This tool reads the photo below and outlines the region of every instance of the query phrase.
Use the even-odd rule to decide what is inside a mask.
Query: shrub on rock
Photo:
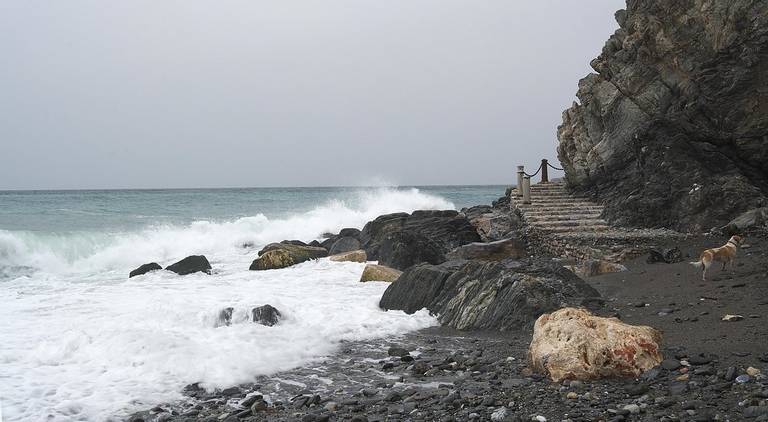
[[[158,264],[154,262],[142,265],[129,273],[129,278],[145,274],[149,272],[157,270],[161,270],[163,267]]]
[[[196,255],[194,256],[189,256],[167,267],[165,269],[180,275],[185,275],[199,272],[203,272],[210,275],[212,267],[204,255]]]
[[[272,306],[268,304],[262,306],[256,307],[252,309],[252,318],[253,322],[258,323],[262,325],[268,326],[272,326],[276,325],[279,321],[282,315],[277,309]]]
[[[611,377],[635,377],[660,364],[663,359],[660,349],[662,337],[660,332],[651,327],[626,324],[615,318],[598,317],[582,309],[564,308],[549,314],[540,316],[534,326],[533,338],[528,351],[528,359],[532,369],[548,376],[556,382],[566,379],[584,380]]]
[[[381,265],[371,264],[367,264],[365,267],[361,276],[360,282],[377,281],[394,282],[403,273],[398,270]]]

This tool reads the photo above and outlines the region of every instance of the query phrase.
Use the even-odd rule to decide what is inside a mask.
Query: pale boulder
[[[367,260],[367,253],[363,250],[355,250],[353,251],[345,252],[329,256],[329,261],[340,262],[352,262],[365,263]]]
[[[628,325],[615,318],[596,317],[584,309],[564,308],[549,314],[545,314],[539,317],[534,326],[534,332],[528,353],[528,359],[532,369],[548,376],[556,382],[566,379],[575,379],[580,380],[610,377],[635,377],[660,364],[663,358],[660,351],[661,333],[652,327]]]
[[[398,270],[381,265],[371,264],[367,264],[365,267],[361,276],[360,282],[377,281],[393,282],[398,279],[402,272]]]
[[[619,272],[624,272],[629,270],[623,265],[607,261],[594,259],[588,259],[580,264],[566,267],[580,277],[584,278],[596,276],[604,274]]]

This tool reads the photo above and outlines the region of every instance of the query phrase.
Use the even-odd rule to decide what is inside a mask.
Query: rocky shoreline
[[[756,232],[740,257],[734,274],[718,272],[710,283],[700,282],[696,270],[685,262],[699,250],[720,243],[718,236],[698,236],[682,241],[677,237],[668,240],[662,256],[674,255],[673,263],[658,262],[657,252],[625,263],[627,270],[581,279],[561,267],[554,256],[496,261],[452,261],[434,265],[425,263],[407,268],[402,279],[426,280],[430,277],[412,275],[451,267],[477,279],[491,279],[508,265],[514,274],[543,272],[543,280],[560,272],[559,279],[582,285],[579,300],[594,298],[593,309],[602,315],[620,317],[623,321],[659,328],[664,334],[663,363],[638,377],[555,382],[530,370],[527,355],[532,323],[539,314],[559,307],[536,302],[536,308],[517,307],[498,314],[527,317],[512,323],[459,324],[444,307],[432,310],[446,316],[445,327],[427,329],[396,338],[340,344],[338,353],[306,366],[268,376],[260,376],[252,383],[209,393],[195,385],[185,387],[185,401],[163,405],[131,415],[129,421],[289,421],[482,420],[505,421],[551,420],[696,420],[768,420],[768,347],[762,339],[768,338],[768,328],[762,319],[768,317],[768,275],[764,267],[768,241]],[[419,293],[418,288],[399,281],[389,286],[397,291]],[[744,320],[733,322],[720,321],[726,313],[743,314]],[[465,319],[472,305],[463,303],[456,309]],[[419,295],[389,301],[404,305]],[[450,292],[451,297],[473,295]],[[457,331],[449,325],[470,330]],[[522,298],[532,295],[524,290]]]

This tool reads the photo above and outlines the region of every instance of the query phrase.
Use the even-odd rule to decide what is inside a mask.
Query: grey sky
[[[0,189],[363,185],[383,181],[400,184],[477,184],[508,183],[514,179],[514,164],[533,165],[543,157],[556,158],[556,130],[562,111],[573,102],[578,80],[590,71],[588,64],[617,26],[612,13],[623,6],[622,0],[571,1],[447,0],[201,1],[197,0],[65,1],[8,0],[0,2]]]

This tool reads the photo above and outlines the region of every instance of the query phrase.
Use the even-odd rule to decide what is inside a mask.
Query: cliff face
[[[768,2],[761,0],[628,0],[626,9],[615,13],[620,28],[608,39],[601,54],[590,63],[595,72],[580,80],[577,95],[580,101],[563,113],[563,123],[558,129],[558,156],[564,167],[569,188],[606,203],[606,218],[616,224],[647,227],[662,226],[684,230],[704,230],[723,224],[740,212],[761,204],[768,192]]]

